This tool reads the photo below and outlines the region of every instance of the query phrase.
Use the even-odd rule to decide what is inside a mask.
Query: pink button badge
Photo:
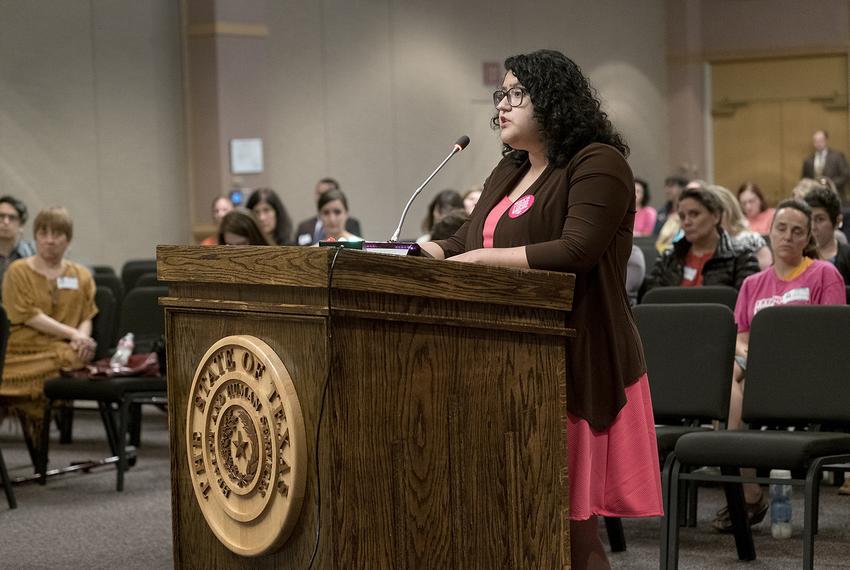
[[[528,195],[520,198],[513,204],[509,211],[509,217],[513,219],[518,217],[522,215],[530,209],[534,202],[534,195]]]

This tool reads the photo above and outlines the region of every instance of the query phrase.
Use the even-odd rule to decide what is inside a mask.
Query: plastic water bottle
[[[134,346],[134,337],[133,333],[128,333],[119,340],[116,350],[111,359],[110,366],[115,369],[119,369],[127,364],[130,356],[133,352]]]
[[[780,539],[790,538],[792,531],[791,519],[792,517],[792,507],[791,503],[792,487],[790,484],[776,484],[774,483],[770,485],[770,503],[771,533],[774,538]],[[787,470],[774,469],[770,471],[770,479],[791,479],[791,473]]]

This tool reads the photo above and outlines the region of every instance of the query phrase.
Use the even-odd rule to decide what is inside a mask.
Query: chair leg
[[[687,518],[686,525],[691,528],[695,528],[697,523],[698,495],[699,481],[689,481],[687,492]]]
[[[44,414],[45,421],[42,422],[42,427],[40,436],[41,442],[41,448],[39,451],[39,460],[36,466],[37,473],[40,474],[39,484],[45,485],[47,477],[48,454],[49,444],[50,420],[52,408],[52,401],[48,400],[45,405]]]
[[[5,493],[10,509],[14,509],[17,508],[17,504],[11,484],[4,459],[0,449],[0,477],[2,480]]]
[[[138,448],[140,446],[141,426],[142,421],[141,404],[135,403],[130,406],[130,417],[129,430],[130,444]]]
[[[112,455],[118,456],[118,449],[117,428],[115,424],[115,417],[110,404],[106,402],[98,402],[98,406],[107,436],[107,439]]]
[[[18,417],[22,430],[25,443],[32,463],[34,468],[34,472],[39,472],[39,468],[41,456],[34,443],[32,437],[29,423],[25,416],[19,413]],[[50,415],[47,415],[43,423],[49,424]]]
[[[681,471],[681,463],[673,457],[665,468],[668,481],[668,496],[664,520],[666,528],[662,530],[662,549],[660,563],[661,568],[676,570],[678,566],[679,546],[679,522],[678,518],[679,512],[677,506],[679,502],[679,475]]]
[[[821,485],[821,478],[813,480],[812,494],[812,500],[811,507],[814,515],[812,523],[812,534],[817,536],[819,529],[819,497]],[[822,475],[819,476],[822,478]]]
[[[131,403],[125,399],[120,403],[119,410],[118,444],[118,458],[117,481],[116,490],[120,492],[123,491],[124,481],[124,474],[127,468],[127,435],[130,417],[130,413]]]
[[[745,500],[741,483],[724,483],[724,489],[739,560],[746,561],[756,560],[756,555],[751,530],[745,508]],[[720,472],[724,475],[739,475],[739,468],[723,467]]]
[[[612,552],[622,552],[627,550],[626,541],[621,519],[617,517],[606,517],[604,519],[610,547]]]
[[[72,402],[68,402],[59,409],[57,420],[57,427],[59,428],[60,436],[60,444],[68,444],[72,443],[72,436],[74,413]]]
[[[814,504],[813,496],[814,490],[814,483],[812,480],[812,468],[807,474],[804,490],[804,518],[803,541],[803,569],[808,570],[813,568],[815,521],[817,518],[817,510]]]

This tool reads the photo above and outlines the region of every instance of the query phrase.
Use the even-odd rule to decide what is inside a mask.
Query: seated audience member
[[[775,211],[773,208],[768,208],[762,192],[758,185],[752,182],[744,182],[739,188],[737,193],[739,202],[745,216],[746,216],[750,230],[764,235],[768,234]]]
[[[635,178],[635,183],[636,209],[633,235],[637,237],[652,236],[657,218],[657,213],[656,209],[648,205],[650,200],[649,185],[645,180],[639,178]]]
[[[645,277],[646,270],[644,254],[638,246],[633,245],[630,257],[627,264],[626,285],[626,289],[629,299],[630,305],[633,306],[637,304],[638,296]]]
[[[296,243],[299,245],[311,245],[323,239],[322,222],[318,216],[315,216],[299,223],[296,232]],[[340,190],[340,185],[335,179],[327,177],[319,180],[314,187],[316,203],[325,191],[333,189]],[[346,231],[354,235],[362,235],[362,233],[359,221],[353,217],[349,217],[346,223]]]
[[[721,224],[723,213],[721,202],[713,193],[704,188],[689,188],[681,193],[678,205],[678,216],[682,221],[683,237],[677,241],[658,258],[647,279],[646,290],[659,286],[682,286],[727,285],[739,289],[745,278],[759,271],[755,254],[736,245]]]
[[[746,279],[740,290],[735,309],[735,318],[738,331],[728,423],[728,430],[746,429],[742,422],[742,407],[744,395],[746,363],[751,323],[757,312],[770,306],[807,304],[814,305],[845,304],[845,284],[837,269],[830,263],[819,260],[813,233],[812,211],[806,203],[787,199],[778,205],[769,234],[774,256],[774,265]],[[767,500],[758,484],[745,484],[744,489],[747,513],[751,524],[756,524],[763,519],[767,510]],[[730,532],[732,525],[726,508],[717,513],[713,526],[721,532]],[[743,475],[754,475],[753,470],[742,470]]]
[[[291,245],[292,224],[285,207],[276,192],[269,188],[261,188],[255,190],[248,199],[246,206],[252,212],[257,223],[266,239],[273,245]]]
[[[688,179],[680,176],[670,176],[665,179],[665,193],[667,200],[663,208],[657,211],[656,224],[652,235],[659,236],[663,227],[667,222],[669,217],[676,217],[676,205],[679,196],[688,184]],[[664,247],[659,250],[663,251]]]
[[[723,229],[727,231],[735,243],[743,249],[748,249],[754,253],[758,261],[760,269],[764,269],[773,264],[772,252],[762,234],[754,232],[748,229],[747,223],[736,196],[725,187],[717,185],[710,185],[706,188],[717,195],[721,202],[724,212],[722,222]]]
[[[850,284],[850,246],[839,242],[836,238],[836,231],[842,224],[841,204],[838,195],[825,186],[816,186],[806,194],[804,199],[812,211],[812,230],[816,243],[820,259],[827,261],[835,265],[844,280],[845,285]]]
[[[463,207],[466,212],[467,216],[470,216],[483,191],[483,187],[476,185],[469,189],[463,196]]]
[[[217,239],[218,245],[270,245],[266,237],[264,236],[249,210],[238,208],[225,215],[220,224]]]
[[[812,189],[824,187],[830,190],[838,196],[838,193],[834,183],[829,178],[823,177],[819,179],[802,178],[792,190],[791,198],[801,201],[805,201],[805,197]],[[835,229],[835,237],[838,242],[844,244],[848,243],[847,235],[840,229]]]
[[[23,229],[27,219],[27,209],[24,203],[9,195],[0,197],[0,282],[2,282],[4,272],[11,263],[17,260],[35,255],[36,250],[33,241],[22,239]]]
[[[212,215],[214,223],[218,227],[226,214],[234,209],[234,204],[228,196],[224,195],[219,195],[212,201]],[[214,245],[219,244],[218,233],[210,236],[201,241],[199,245]]]
[[[454,209],[445,214],[440,221],[434,224],[431,233],[431,240],[443,240],[452,237],[457,231],[468,219],[468,215],[465,209]]]
[[[11,328],[2,383],[0,387],[0,404],[17,415],[28,434],[37,445],[44,415],[45,400],[43,392],[43,381],[59,375],[61,369],[77,369],[91,361],[97,344],[92,337],[92,319],[98,312],[94,301],[96,286],[87,268],[63,258],[73,237],[73,222],[66,208],[55,207],[40,211],[33,222],[37,253],[33,256],[13,262],[6,271],[3,281],[3,298]]]
[[[678,201],[682,191],[689,188],[703,187],[707,184],[704,181],[698,180],[687,182],[686,179],[673,177],[668,179],[674,181],[667,187],[667,193],[668,197],[672,196],[674,201],[673,205],[673,209],[669,214],[665,214],[666,220],[656,233],[656,248],[661,254],[676,241],[681,238],[682,233],[681,228],[681,221],[678,215]],[[680,190],[679,183],[684,183]],[[661,218],[661,212],[658,212],[658,217]],[[659,227],[658,222],[655,228]]]
[[[345,194],[340,190],[331,189],[325,192],[321,195],[318,201],[318,216],[322,223],[323,233],[322,240],[337,241],[362,241],[362,238],[350,232],[346,229],[346,223],[348,219],[348,203]]]
[[[431,232],[434,225],[438,222],[450,211],[455,209],[464,208],[464,204],[463,199],[458,192],[448,189],[440,192],[433,198],[428,207],[428,212],[422,223],[422,229],[427,232],[417,239],[417,243],[423,243],[431,241]]]

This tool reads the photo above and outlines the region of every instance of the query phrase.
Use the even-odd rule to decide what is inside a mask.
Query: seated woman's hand
[[[92,338],[80,332],[78,332],[71,337],[70,342],[71,347],[77,354],[79,358],[85,362],[89,362],[93,359],[97,345],[96,341]]]

